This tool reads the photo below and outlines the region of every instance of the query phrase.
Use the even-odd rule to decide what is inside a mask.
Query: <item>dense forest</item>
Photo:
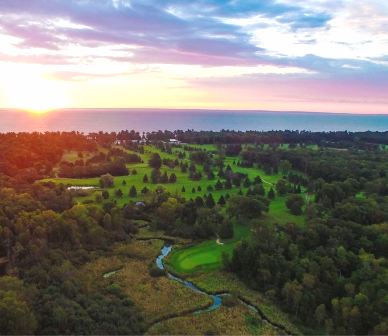
[[[200,132],[190,131],[163,131],[140,134],[134,131],[114,133],[16,133],[0,134],[0,334],[142,334],[147,329],[139,308],[120,287],[107,284],[88,286],[79,270],[81,266],[101,256],[109,256],[115,243],[132,241],[139,228],[135,223],[140,220],[149,222],[154,231],[196,242],[211,238],[229,239],[233,237],[235,224],[251,225],[250,235],[235,246],[231,254],[222,256],[224,270],[236,275],[251,288],[259,291],[289,314],[294,322],[323,333],[334,334],[388,334],[388,328],[388,182],[388,133],[369,132],[361,133],[337,132],[322,133],[281,131],[267,132]],[[114,177],[138,175],[130,164],[143,163],[144,144],[151,144],[162,153],[173,156],[173,147],[178,146],[175,159],[153,153],[147,163],[151,173],[141,176],[142,185],[117,185]],[[79,199],[83,192],[71,190],[65,185],[41,180],[46,178],[97,178],[103,192],[83,202]],[[275,196],[284,196],[289,212],[296,216],[305,215],[305,226],[291,222],[283,223],[263,221]],[[258,175],[253,178],[239,170],[257,166],[267,174],[277,174],[281,177],[271,186]],[[170,192],[163,186],[178,184],[180,174],[187,174],[189,183],[201,183],[187,190],[184,185],[177,194]],[[217,149],[205,150],[194,146],[211,143]],[[74,160],[62,160],[68,152],[78,153]],[[123,202],[123,186],[129,189],[128,201]],[[182,144],[172,145],[167,142],[172,138],[181,140]],[[106,189],[114,187],[116,199]],[[175,169],[174,173],[167,173],[164,168]],[[226,163],[225,157],[233,157],[232,162]]]

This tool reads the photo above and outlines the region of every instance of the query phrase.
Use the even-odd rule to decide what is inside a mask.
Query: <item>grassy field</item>
[[[229,308],[225,306],[213,312],[193,315],[189,311],[210,304],[210,299],[164,277],[152,277],[149,273],[149,268],[154,262],[163,244],[163,240],[139,241],[116,245],[110,257],[101,257],[83,267],[79,273],[87,286],[120,286],[142,312],[147,325],[158,319],[175,314],[184,314],[180,317],[172,318],[154,325],[148,330],[147,334],[266,334],[270,335],[279,333],[246,307],[240,304]],[[166,260],[168,267],[174,271],[183,274],[200,287],[210,292],[221,291],[233,291],[258,306],[272,321],[284,325],[295,334],[299,332],[290,319],[259,293],[248,288],[232,274],[221,272],[223,252],[230,255],[237,243],[244,239],[249,239],[251,230],[249,223],[239,223],[234,226],[234,239],[219,241],[212,239],[187,247],[190,241],[178,240],[173,251]],[[153,191],[158,185],[143,182],[143,177],[146,173],[150,179],[151,170],[148,161],[152,153],[157,152],[164,158],[176,159],[178,152],[182,152],[184,148],[173,148],[173,154],[164,153],[151,146],[145,146],[145,153],[140,156],[145,163],[127,164],[131,175],[114,177],[114,188],[105,189],[110,193],[110,200],[121,206],[131,201],[142,200],[141,190],[144,186]],[[179,194],[188,199],[209,194],[206,187],[215,185],[217,178],[209,182],[205,176],[199,181],[191,181],[187,173],[182,173],[178,167],[174,169],[163,166],[160,172],[175,173],[178,181],[173,184],[163,184],[164,188],[170,192]],[[258,221],[282,224],[291,222],[304,226],[305,216],[293,216],[285,206],[285,197],[277,197],[270,204],[269,212]],[[238,157],[225,157],[225,165],[229,164],[235,172],[247,174],[252,181],[257,175],[262,178],[264,187],[267,192],[281,178],[281,174],[268,175],[260,167],[244,168],[237,165]],[[52,178],[44,180],[71,186],[95,186],[95,190],[86,192],[86,196],[77,197],[77,202],[94,201],[96,194],[101,193],[99,178],[73,179]],[[145,224],[137,234],[137,238],[166,238],[163,232],[150,231]],[[238,193],[241,189],[235,187],[228,190],[211,191],[216,203],[221,195]],[[73,162],[78,159],[78,153],[65,153],[63,160]],[[209,151],[217,151],[217,145],[195,145],[191,146]],[[129,198],[129,189],[135,185],[138,194],[136,198]],[[116,270],[120,270],[105,279],[102,274]],[[123,193],[123,197],[117,197],[114,192],[120,188]],[[198,164],[197,168],[200,172],[204,168]],[[245,194],[247,188],[241,188]],[[182,192],[182,186],[187,190]]]
[[[194,246],[178,248],[172,252],[167,261],[174,271],[183,274],[188,274],[196,272],[206,272],[214,270],[218,270],[222,268],[222,258],[223,252],[230,256],[236,244],[240,241],[249,237],[250,235],[250,226],[242,224],[234,226],[234,231],[235,235],[233,239],[225,241],[219,242],[215,240],[209,240],[198,244]],[[305,220],[304,216],[296,216],[291,214],[285,206],[285,199],[279,197],[270,204],[270,209],[269,213],[259,220],[269,222],[274,224],[279,223],[286,223],[291,222],[300,225],[304,225]]]
[[[260,319],[246,307],[240,304],[232,307],[222,307],[218,310],[211,313],[192,315],[170,319],[154,326],[148,330],[147,335],[207,335],[278,335],[277,330],[265,323]]]
[[[223,241],[209,240],[188,248],[183,248],[175,250],[167,260],[168,265],[172,267],[174,271],[181,273],[190,273],[200,271],[200,272],[209,271],[220,268],[222,261],[222,254],[225,253],[230,256],[236,243],[242,239],[248,237],[250,233],[250,227],[247,225],[239,225],[234,227],[235,236],[232,240]]]
[[[110,200],[114,200],[118,205],[122,205],[126,204],[130,201],[142,200],[141,190],[146,187],[151,190],[155,190],[160,184],[144,183],[143,178],[146,173],[150,180],[151,169],[148,165],[148,161],[152,153],[159,153],[162,158],[177,159],[176,151],[183,151],[179,148],[174,150],[174,154],[170,154],[163,152],[152,146],[145,146],[145,153],[140,155],[144,163],[130,164],[127,165],[131,175],[125,176],[114,177],[114,187],[106,189],[110,195]],[[166,190],[174,194],[180,194],[188,199],[206,195],[210,192],[207,191],[208,185],[214,187],[217,181],[217,178],[209,181],[204,175],[200,181],[190,181],[188,173],[182,173],[179,167],[173,169],[163,166],[161,169],[161,173],[167,172],[168,175],[174,172],[177,177],[177,182],[172,184],[168,183],[162,185]],[[229,164],[234,171],[244,173],[248,175],[250,179],[254,179],[258,175],[263,179],[266,190],[269,190],[271,183],[275,183],[281,175],[269,175],[259,168],[244,168],[233,165],[233,161],[238,161],[237,157],[226,157],[225,164]],[[48,181],[71,186],[93,186],[99,189],[99,178],[84,178],[80,179],[68,178],[50,178],[41,181],[43,182]],[[232,195],[238,193],[241,189],[244,194],[248,188],[238,188],[234,186],[232,189],[225,190],[213,190],[211,192],[216,203],[220,197],[227,194]],[[94,200],[96,193],[101,193],[100,189],[89,192],[87,196],[76,198],[80,202]],[[129,198],[129,191],[131,186],[135,186],[139,195],[135,198]],[[205,150],[214,150],[217,148],[213,145],[191,145],[197,148],[201,148]],[[72,160],[77,157],[77,153],[72,152],[64,154],[64,158],[68,158]],[[123,193],[123,197],[117,197],[114,192],[119,188]],[[203,167],[199,164],[196,169],[203,172]],[[131,173],[135,170],[136,174]],[[214,171],[215,175],[218,172]],[[181,191],[184,187],[184,192]]]
[[[290,317],[279,309],[269,300],[262,294],[249,288],[242,282],[234,274],[220,271],[213,271],[208,273],[194,273],[188,277],[188,280],[193,282],[200,288],[209,292],[231,292],[247,300],[252,304],[259,308],[262,312],[270,321],[283,326],[290,332],[295,335],[301,334],[300,330],[291,321]]]
[[[218,245],[215,239],[203,242],[193,247],[178,249],[172,253],[169,259],[170,264],[177,272],[190,273],[197,271],[208,271],[219,269],[222,264],[222,252],[230,254],[236,243],[245,238],[249,237],[250,228],[246,224],[235,225],[235,238]],[[177,153],[185,150],[181,147],[173,147],[173,155],[163,152],[152,146],[144,146],[145,152],[140,156],[145,163],[127,164],[131,175],[114,177],[114,187],[106,189],[110,195],[109,199],[114,201],[120,206],[124,205],[131,201],[142,200],[141,190],[146,186],[149,190],[153,190],[159,185],[150,183],[144,183],[143,178],[146,173],[150,179],[151,169],[148,165],[148,161],[153,153],[159,153],[162,158],[177,159]],[[173,169],[163,166],[160,172],[175,173],[177,177],[177,182],[172,184],[168,183],[162,185],[166,190],[174,194],[179,194],[188,199],[193,199],[197,196],[203,196],[208,194],[207,187],[216,185],[217,179],[209,181],[205,176],[199,181],[190,181],[188,173],[182,173],[179,167]],[[286,207],[284,197],[277,196],[270,204],[269,213],[265,216],[265,220],[271,223],[285,224],[291,222],[300,225],[304,225],[305,217],[292,215]],[[282,176],[281,174],[268,175],[261,169],[256,167],[248,168],[237,166],[238,157],[225,157],[225,165],[230,165],[234,171],[246,174],[252,181],[257,175],[262,178],[264,187],[267,192]],[[72,186],[95,186],[96,190],[87,192],[86,196],[78,197],[77,202],[94,201],[96,193],[101,193],[99,186],[99,178],[70,179],[62,178],[54,178],[45,180]],[[233,187],[232,189],[215,190],[211,192],[216,203],[221,196],[237,194],[240,190],[245,193],[248,188],[239,188]],[[189,145],[191,147],[209,151],[217,151],[217,145]],[[136,198],[129,198],[129,191],[131,186],[135,186],[138,194]],[[64,159],[73,160],[77,158],[77,152],[65,153]],[[114,192],[119,188],[123,193],[123,197],[117,197]],[[198,164],[197,168],[200,172],[204,168]],[[283,145],[285,150],[289,145]],[[187,151],[186,156],[190,156]],[[136,174],[132,174],[135,169]],[[182,188],[186,189],[183,193]]]
[[[96,284],[107,286],[120,286],[128,296],[142,312],[147,325],[158,319],[171,314],[175,314],[184,313],[188,311],[205,307],[211,303],[211,299],[204,295],[199,294],[164,276],[160,277],[152,277],[149,273],[149,266],[155,263],[155,259],[164,243],[162,240],[154,240],[150,241],[134,241],[127,244],[120,244],[115,247],[111,257],[101,257],[86,265],[80,270],[80,274],[83,278],[83,282],[89,287],[96,286]],[[119,271],[106,278],[103,277],[104,273],[119,269]]]

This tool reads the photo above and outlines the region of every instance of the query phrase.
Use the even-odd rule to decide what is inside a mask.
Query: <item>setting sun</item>
[[[7,99],[11,107],[28,111],[29,112],[39,114],[48,112],[55,109],[67,107],[68,103],[64,87],[59,82],[47,79],[43,76],[37,73],[22,73],[14,72],[8,75],[9,83],[6,92]]]

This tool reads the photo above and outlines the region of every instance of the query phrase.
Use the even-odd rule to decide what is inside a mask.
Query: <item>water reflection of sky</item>
[[[388,130],[388,115],[361,115],[314,113],[296,113],[274,112],[213,111],[143,110],[117,110],[107,109],[91,110],[71,110],[51,112],[40,115],[4,110],[0,110],[0,132],[41,131],[78,131],[87,132],[103,130],[108,132],[129,129],[135,129],[139,131],[150,131],[162,129],[174,130],[178,129],[213,130],[229,129],[240,130],[300,130],[323,131],[345,130],[354,131],[364,131],[368,130],[381,131]]]

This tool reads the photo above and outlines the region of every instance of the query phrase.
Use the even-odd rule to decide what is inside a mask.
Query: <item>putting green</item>
[[[222,254],[225,253],[230,255],[231,254],[236,243],[249,235],[250,230],[249,226],[239,225],[235,227],[235,236],[232,240],[223,241],[221,245],[215,240],[210,240],[191,247],[173,250],[166,262],[176,271],[180,273],[192,273],[198,271],[208,271],[221,268],[222,266]]]

